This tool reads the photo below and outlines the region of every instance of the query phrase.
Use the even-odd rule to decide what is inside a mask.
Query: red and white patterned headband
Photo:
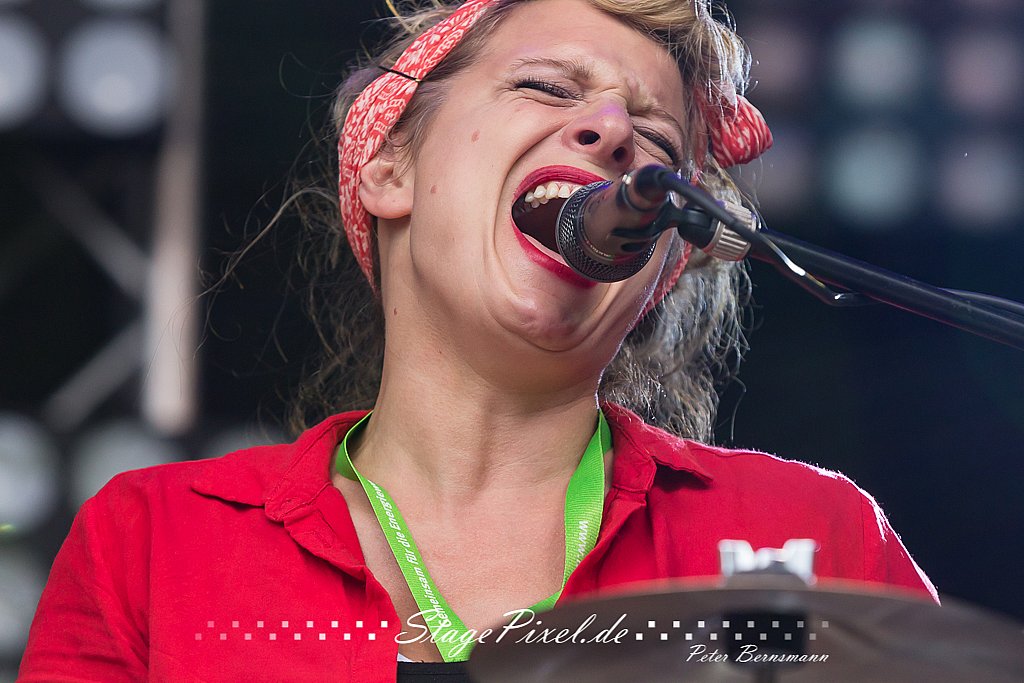
[[[387,70],[362,91],[348,111],[339,142],[339,202],[341,218],[349,243],[364,274],[372,285],[374,281],[372,233],[372,218],[358,198],[361,169],[380,149],[390,131],[398,121],[422,80],[443,60],[477,21],[498,0],[468,0],[453,13],[418,37],[402,54],[391,69]],[[713,157],[723,167],[746,163],[758,157],[772,145],[771,134],[760,112],[743,97],[737,94],[734,101],[721,106],[722,115],[714,117],[709,123]],[[656,292],[655,300],[659,300],[674,285],[685,265],[686,257],[680,260],[671,276]]]

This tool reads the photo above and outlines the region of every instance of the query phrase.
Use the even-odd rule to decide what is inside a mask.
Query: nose
[[[617,172],[625,172],[633,165],[635,154],[634,131],[632,121],[624,106],[616,102],[604,101],[593,105],[574,119],[565,129],[563,134],[564,142],[568,147],[590,159],[599,166]]]

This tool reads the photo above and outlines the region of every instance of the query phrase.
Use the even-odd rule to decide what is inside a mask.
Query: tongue
[[[563,199],[552,199],[535,209],[526,207],[522,200],[516,202],[513,207],[512,216],[514,222],[521,232],[534,238],[546,247],[554,252],[558,252],[555,236],[559,211],[566,201]]]

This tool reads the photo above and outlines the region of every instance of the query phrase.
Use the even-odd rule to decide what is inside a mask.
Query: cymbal
[[[474,646],[467,670],[479,683],[563,682],[758,682],[800,683],[812,681],[930,683],[981,681],[987,683],[1024,682],[1024,626],[1009,619],[947,598],[942,606],[885,585],[822,579],[811,587],[792,576],[754,574],[733,576],[726,585],[677,581],[645,585],[647,590],[566,604],[544,613],[521,612]]]

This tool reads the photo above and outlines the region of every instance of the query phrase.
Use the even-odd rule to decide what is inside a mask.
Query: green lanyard
[[[465,661],[469,656],[467,628],[449,606],[429,575],[410,532],[393,500],[383,488],[360,475],[351,462],[347,445],[349,437],[363,427],[369,417],[369,413],[349,430],[337,450],[334,465],[336,472],[349,479],[359,481],[367,495],[395,557],[444,661]],[[611,445],[610,430],[603,415],[599,412],[598,426],[569,482],[565,503],[565,560],[562,587],[554,594],[532,606],[531,610],[540,611],[552,608],[560,596],[568,577],[595,545],[601,524],[604,493],[604,454]]]

